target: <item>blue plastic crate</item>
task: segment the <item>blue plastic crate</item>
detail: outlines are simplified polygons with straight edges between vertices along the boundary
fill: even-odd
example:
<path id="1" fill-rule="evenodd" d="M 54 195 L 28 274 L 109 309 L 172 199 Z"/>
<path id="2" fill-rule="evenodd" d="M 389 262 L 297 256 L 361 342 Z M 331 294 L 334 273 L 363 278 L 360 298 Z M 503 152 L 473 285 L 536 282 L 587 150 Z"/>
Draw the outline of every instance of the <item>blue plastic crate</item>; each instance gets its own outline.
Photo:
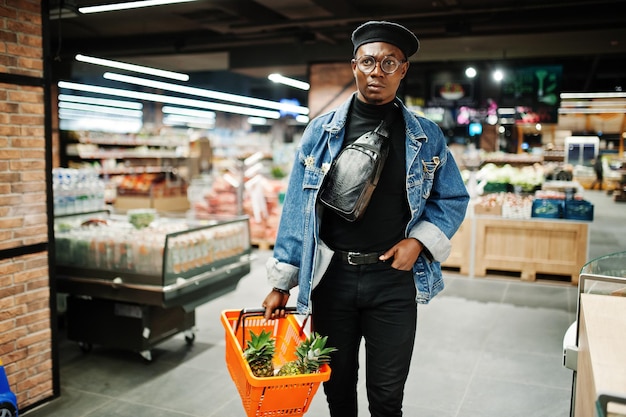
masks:
<path id="1" fill-rule="evenodd" d="M 531 217 L 544 218 L 561 218 L 563 214 L 563 200 L 553 199 L 544 199 L 538 198 L 533 201 L 532 208 Z"/>
<path id="2" fill-rule="evenodd" d="M 593 204 L 585 200 L 565 200 L 563 214 L 563 218 L 573 220 L 577 220 L 592 221 L 594 214 L 594 208 Z"/>

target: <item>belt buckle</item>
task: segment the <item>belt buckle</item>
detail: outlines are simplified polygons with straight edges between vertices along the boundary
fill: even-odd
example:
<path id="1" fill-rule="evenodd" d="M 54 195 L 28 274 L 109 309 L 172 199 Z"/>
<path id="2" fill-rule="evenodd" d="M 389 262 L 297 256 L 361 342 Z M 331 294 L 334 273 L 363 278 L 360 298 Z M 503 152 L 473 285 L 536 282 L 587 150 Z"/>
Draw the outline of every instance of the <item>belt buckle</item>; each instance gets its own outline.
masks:
<path id="1" fill-rule="evenodd" d="M 347 255 L 347 261 L 349 265 L 357 266 L 359 264 L 353 261 L 352 258 L 354 255 L 355 257 L 361 255 L 361 253 L 359 252 L 348 252 Z"/>

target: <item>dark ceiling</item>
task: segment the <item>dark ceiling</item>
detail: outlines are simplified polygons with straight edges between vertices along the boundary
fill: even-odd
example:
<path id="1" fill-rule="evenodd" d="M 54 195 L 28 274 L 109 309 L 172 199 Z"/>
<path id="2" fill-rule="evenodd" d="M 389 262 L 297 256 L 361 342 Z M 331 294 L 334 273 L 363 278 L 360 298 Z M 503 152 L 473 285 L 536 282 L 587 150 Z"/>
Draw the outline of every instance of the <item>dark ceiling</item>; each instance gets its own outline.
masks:
<path id="1" fill-rule="evenodd" d="M 626 78 L 623 62 L 626 57 L 626 15 L 623 11 L 624 0 L 297 0 L 199 0 L 186 3 L 133 10 L 81 15 L 78 7 L 115 2 L 111 0 L 50 0 L 50 30 L 51 52 L 56 62 L 71 62 L 76 53 L 191 73 L 223 70 L 255 77 L 266 77 L 269 73 L 279 71 L 288 76 L 306 79 L 308 63 L 350 60 L 351 54 L 350 34 L 357 25 L 368 20 L 389 20 L 403 24 L 416 33 L 421 41 L 421 51 L 411 59 L 414 67 L 445 69 L 471 63 L 515 62 L 562 63 L 569 78 L 564 88 L 581 91 L 599 89 L 619 89 Z"/>

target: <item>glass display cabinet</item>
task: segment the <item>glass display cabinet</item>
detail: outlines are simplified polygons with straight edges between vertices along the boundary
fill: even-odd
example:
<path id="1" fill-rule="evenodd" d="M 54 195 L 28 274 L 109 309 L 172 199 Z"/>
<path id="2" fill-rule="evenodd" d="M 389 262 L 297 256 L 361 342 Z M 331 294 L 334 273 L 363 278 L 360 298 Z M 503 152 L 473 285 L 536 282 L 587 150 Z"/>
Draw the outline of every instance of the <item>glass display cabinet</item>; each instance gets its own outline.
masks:
<path id="1" fill-rule="evenodd" d="M 78 342 L 83 350 L 90 350 L 94 344 L 137 351 L 147 360 L 151 360 L 150 349 L 156 344 L 182 331 L 188 343 L 193 343 L 196 307 L 235 289 L 240 279 L 250 272 L 251 252 L 249 221 L 247 216 L 207 220 L 195 220 L 159 217 L 154 210 L 129 210 L 125 215 L 113 215 L 106 211 L 55 217 L 55 271 L 57 291 L 67 294 L 66 315 L 68 338 Z"/>

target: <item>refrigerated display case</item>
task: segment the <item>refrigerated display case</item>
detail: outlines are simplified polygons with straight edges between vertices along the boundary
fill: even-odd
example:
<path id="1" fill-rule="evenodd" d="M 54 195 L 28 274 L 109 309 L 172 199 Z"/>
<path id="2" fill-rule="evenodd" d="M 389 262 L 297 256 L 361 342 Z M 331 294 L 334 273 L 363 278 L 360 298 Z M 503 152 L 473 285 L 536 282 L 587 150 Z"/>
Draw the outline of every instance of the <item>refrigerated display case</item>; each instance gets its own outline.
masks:
<path id="1" fill-rule="evenodd" d="M 184 332 L 186 341 L 191 344 L 194 340 L 195 308 L 235 289 L 240 279 L 250 272 L 252 249 L 250 241 L 249 220 L 247 216 L 198 220 L 178 218 L 160 218 L 154 210 L 132 210 L 124 215 L 114 215 L 104 211 L 55 217 L 55 269 L 58 291 L 67 295 L 65 315 L 68 338 L 77 342 L 85 352 L 97 345 L 138 351 L 146 360 L 151 360 L 151 350 L 155 345 L 176 334 Z"/>
<path id="2" fill-rule="evenodd" d="M 578 292 L 577 319 L 570 327 L 564 336 L 563 345 L 564 352 L 563 365 L 573 371 L 572 396 L 570 411 L 570 417 L 583 417 L 595 415 L 599 417 L 611 417 L 626 416 L 626 376 L 623 372 L 623 364 L 626 357 L 626 343 L 623 337 L 626 328 L 626 252 L 619 252 L 597 258 L 584 265 L 579 275 Z"/>

